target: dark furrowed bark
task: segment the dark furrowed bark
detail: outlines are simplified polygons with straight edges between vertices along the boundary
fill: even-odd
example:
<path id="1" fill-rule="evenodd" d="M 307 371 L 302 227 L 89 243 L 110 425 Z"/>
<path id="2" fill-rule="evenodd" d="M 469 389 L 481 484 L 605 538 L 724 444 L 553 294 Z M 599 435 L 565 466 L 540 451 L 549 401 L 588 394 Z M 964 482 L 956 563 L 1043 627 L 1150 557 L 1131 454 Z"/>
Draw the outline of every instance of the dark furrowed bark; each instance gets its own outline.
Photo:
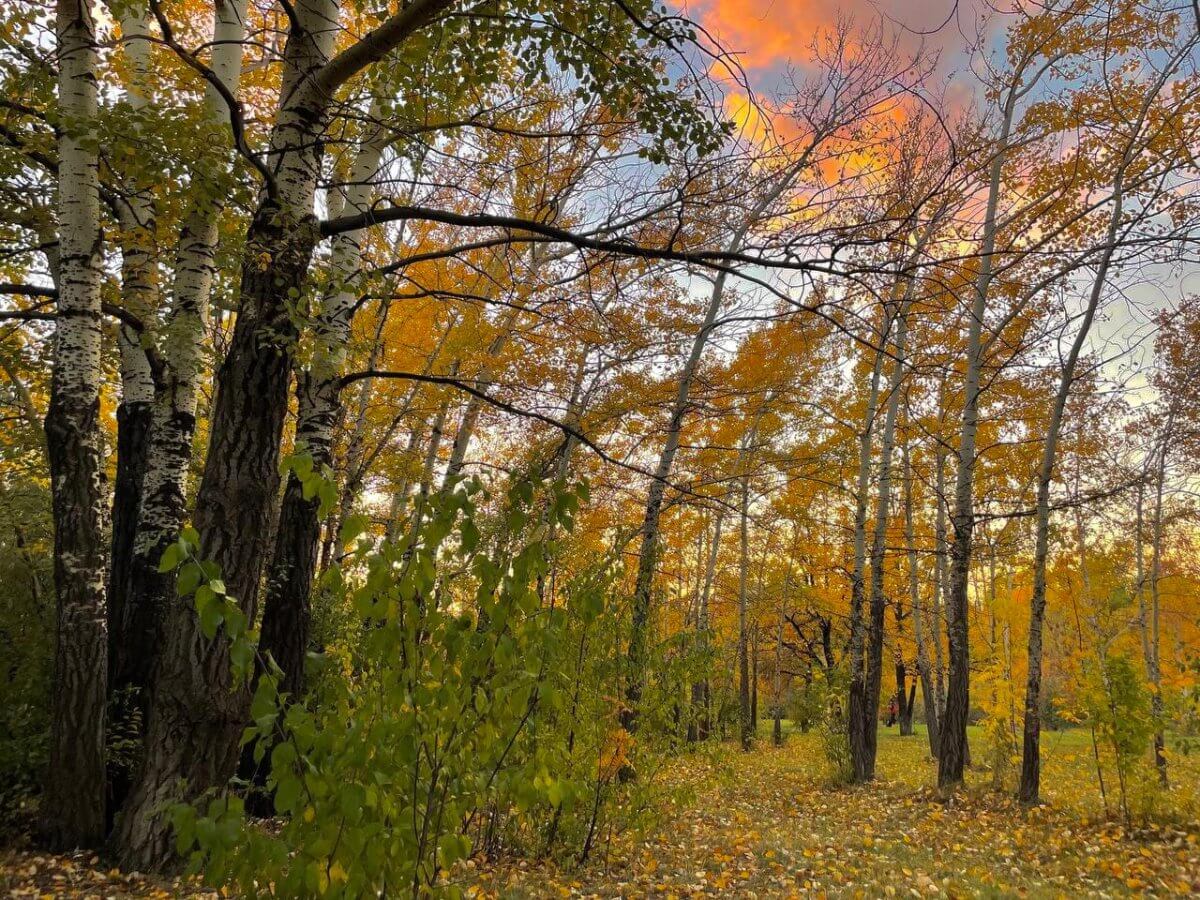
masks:
<path id="1" fill-rule="evenodd" d="M 270 657 L 283 673 L 278 689 L 294 701 L 302 696 L 304 689 L 304 668 L 311 630 L 311 595 L 316 575 L 321 525 L 319 517 L 319 497 L 305 498 L 302 481 L 292 471 L 286 482 L 267 579 L 259 646 L 262 658 Z M 263 791 L 269 767 L 269 754 L 259 763 L 254 762 L 252 745 L 247 745 L 241 756 L 240 773 L 257 787 L 247 799 L 247 808 L 255 815 L 270 816 L 273 811 L 271 800 Z M 309 434 L 297 434 L 297 443 L 307 448 L 317 472 L 332 463 L 332 448 L 327 441 L 315 442 Z M 334 399 L 324 405 L 334 415 L 339 404 Z M 320 387 L 336 392 L 336 381 Z M 312 389 L 312 384 L 302 383 L 299 392 Z M 314 429 L 324 435 L 332 430 Z M 312 425 L 312 418 L 306 415 L 305 420 Z M 302 381 L 312 376 L 301 376 Z"/>
<path id="2" fill-rule="evenodd" d="M 135 552 L 144 476 L 146 472 L 153 404 L 139 402 L 123 402 L 117 408 L 117 466 L 112 511 L 111 559 L 107 596 L 109 730 L 118 727 L 130 733 L 136 733 L 135 725 L 145 713 L 144 692 L 154 654 L 155 635 L 145 636 L 136 615 L 142 607 L 129 602 L 134 580 Z M 107 767 L 107 816 L 110 821 L 127 795 L 132 783 L 128 767 L 109 760 Z"/>
<path id="3" fill-rule="evenodd" d="M 952 523 L 955 537 L 951 550 L 951 593 L 948 600 L 949 673 L 946 697 L 946 706 L 940 734 L 939 787 L 946 789 L 961 783 L 968 756 L 966 733 L 969 713 L 969 667 L 968 580 L 972 549 L 973 513 L 955 517 Z"/>
<path id="4" fill-rule="evenodd" d="M 304 678 L 303 667 L 310 628 L 311 593 L 315 578 L 321 525 L 318 515 L 320 502 L 317 497 L 305 498 L 301 480 L 291 472 L 285 488 L 266 585 L 260 643 L 260 650 L 269 653 L 284 674 L 279 688 L 297 699 L 303 690 Z M 297 391 L 301 396 L 301 406 L 306 409 L 303 432 L 298 432 L 295 442 L 311 456 L 314 471 L 320 471 L 333 464 L 333 447 L 328 439 L 333 433 L 333 421 L 341 407 L 337 380 L 315 384 L 312 375 L 302 375 Z M 315 395 L 305 400 L 305 392 L 311 392 Z"/>
<path id="5" fill-rule="evenodd" d="M 117 409 L 117 463 L 112 510 L 111 564 L 108 593 L 109 669 L 109 689 L 114 692 L 132 683 L 142 686 L 145 680 L 134 681 L 130 673 L 137 668 L 147 648 L 134 640 L 129 628 L 129 619 L 132 609 L 128 601 L 133 579 L 134 553 L 143 481 L 146 467 L 153 407 L 147 403 L 121 403 Z"/>
<path id="6" fill-rule="evenodd" d="M 56 849 L 98 845 L 105 832 L 105 782 L 104 729 L 106 704 L 107 636 L 103 579 L 108 549 L 102 529 L 103 477 L 97 443 L 87 437 L 98 432 L 99 403 L 76 407 L 58 391 L 53 389 L 45 427 L 54 486 L 53 507 L 55 526 L 54 567 L 58 614 L 49 774 L 43 804 L 46 815 L 44 826 L 48 843 Z"/>
<path id="7" fill-rule="evenodd" d="M 277 491 L 279 452 L 295 336 L 287 302 L 302 287 L 317 234 L 311 221 L 292 222 L 271 203 L 264 203 L 251 227 L 242 277 L 242 305 L 228 354 L 219 372 L 208 460 L 196 501 L 195 526 L 201 537 L 201 556 L 218 564 L 227 588 L 252 622 L 256 614 L 259 571 L 266 554 L 263 523 L 269 520 Z M 143 870 L 163 869 L 172 859 L 169 829 L 160 811 L 165 800 L 189 800 L 209 788 L 223 785 L 235 771 L 240 736 L 246 722 L 248 693 L 231 685 L 227 641 L 220 634 L 211 642 L 202 635 L 190 598 L 171 600 L 164 620 L 163 647 L 150 700 L 146 759 L 119 826 L 116 844 L 123 864 Z M 271 262 L 264 266 L 259 255 L 271 247 Z"/>

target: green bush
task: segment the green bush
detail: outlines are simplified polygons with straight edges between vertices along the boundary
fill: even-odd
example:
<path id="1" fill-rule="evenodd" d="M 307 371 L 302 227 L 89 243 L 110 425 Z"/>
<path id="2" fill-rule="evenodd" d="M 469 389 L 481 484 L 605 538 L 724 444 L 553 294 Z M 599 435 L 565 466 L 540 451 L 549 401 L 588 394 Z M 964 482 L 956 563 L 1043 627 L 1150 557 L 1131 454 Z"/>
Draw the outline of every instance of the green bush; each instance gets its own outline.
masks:
<path id="1" fill-rule="evenodd" d="M 31 478 L 0 486 L 0 661 L 0 772 L 0 833 L 26 827 L 45 772 L 49 742 L 49 718 L 55 615 L 50 550 L 52 543 L 48 490 Z"/>
<path id="2" fill-rule="evenodd" d="M 616 776 L 635 756 L 632 738 L 616 726 L 619 668 L 614 639 L 620 621 L 606 603 L 613 575 L 604 560 L 586 568 L 549 601 L 543 595 L 556 545 L 553 535 L 569 532 L 585 487 L 550 489 L 540 503 L 536 484 L 522 480 L 503 497 L 494 540 L 485 539 L 478 506 L 486 497 L 476 482 L 441 495 L 404 539 L 379 545 L 361 538 L 344 573 L 326 580 L 333 599 L 353 610 L 357 626 L 313 658 L 313 687 L 304 702 L 287 705 L 277 694 L 274 676 L 259 678 L 246 738 L 271 757 L 268 783 L 283 824 L 275 831 L 248 822 L 240 799 L 231 793 L 212 797 L 201 807 L 175 808 L 177 844 L 212 881 L 248 896 L 357 896 L 454 890 L 442 878 L 459 861 L 480 850 L 587 854 L 613 797 L 624 790 Z"/>
<path id="3" fill-rule="evenodd" d="M 815 679 L 809 690 L 816 693 L 816 708 L 819 714 L 817 726 L 826 763 L 828 779 L 835 785 L 843 785 L 849 783 L 854 773 L 849 744 L 848 719 L 845 703 L 849 687 L 848 676 L 841 667 L 824 671 L 824 678 Z"/>

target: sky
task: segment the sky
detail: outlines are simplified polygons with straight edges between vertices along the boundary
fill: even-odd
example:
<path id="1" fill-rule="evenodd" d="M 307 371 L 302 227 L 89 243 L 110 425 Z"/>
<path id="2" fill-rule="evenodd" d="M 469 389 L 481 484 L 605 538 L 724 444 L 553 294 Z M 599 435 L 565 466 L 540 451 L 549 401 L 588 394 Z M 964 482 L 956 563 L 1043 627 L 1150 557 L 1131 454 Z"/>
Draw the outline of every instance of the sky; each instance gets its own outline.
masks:
<path id="1" fill-rule="evenodd" d="M 860 28 L 881 20 L 897 30 L 906 44 L 914 48 L 922 44 L 939 53 L 944 73 L 963 63 L 961 49 L 977 37 L 982 0 L 796 0 L 687 0 L 681 5 L 688 16 L 703 25 L 709 34 L 736 57 L 760 90 L 767 91 L 789 64 L 802 66 L 814 35 L 847 20 Z"/>
<path id="2" fill-rule="evenodd" d="M 1000 47 L 1004 28 L 1004 0 L 839 0 L 681 0 L 682 12 L 700 25 L 726 51 L 736 57 L 757 97 L 769 99 L 784 83 L 789 67 L 803 72 L 814 36 L 844 21 L 861 28 L 882 21 L 886 29 L 894 29 L 903 47 L 937 53 L 937 80 L 942 83 L 948 103 L 972 103 L 978 96 L 979 81 L 971 70 L 970 47 L 988 44 L 993 51 Z M 1148 360 L 1154 333 L 1147 320 L 1155 311 L 1173 308 L 1182 294 L 1200 291 L 1200 269 L 1186 265 L 1178 267 L 1158 266 L 1142 273 L 1106 304 L 1090 341 L 1093 354 L 1111 360 L 1110 377 L 1131 389 L 1135 404 L 1146 383 L 1140 371 Z"/>

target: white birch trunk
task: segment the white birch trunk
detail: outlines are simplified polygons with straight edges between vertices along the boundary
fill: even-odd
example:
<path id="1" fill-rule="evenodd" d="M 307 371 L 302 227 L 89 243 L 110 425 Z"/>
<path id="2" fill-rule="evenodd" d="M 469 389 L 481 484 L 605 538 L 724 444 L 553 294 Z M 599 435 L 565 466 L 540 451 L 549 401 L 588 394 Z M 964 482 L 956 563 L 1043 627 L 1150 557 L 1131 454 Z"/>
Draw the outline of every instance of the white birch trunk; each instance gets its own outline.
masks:
<path id="1" fill-rule="evenodd" d="M 60 129 L 58 139 L 60 280 L 50 404 L 45 423 L 51 468 L 55 542 L 54 564 L 58 616 L 51 718 L 50 762 L 42 806 L 47 837 L 54 847 L 93 846 L 103 839 L 105 826 L 105 773 L 104 732 L 107 678 L 105 589 L 107 573 L 106 510 L 99 413 L 101 369 L 101 247 L 98 156 L 93 139 L 97 112 L 97 50 L 94 21 L 88 0 L 58 0 L 56 19 Z"/>
<path id="2" fill-rule="evenodd" d="M 125 679 L 136 687 L 146 688 L 154 665 L 158 627 L 171 590 L 169 577 L 157 572 L 159 560 L 167 545 L 176 538 L 186 516 L 188 479 L 193 456 L 197 399 L 204 362 L 203 346 L 213 280 L 218 221 L 224 202 L 217 186 L 200 179 L 191 188 L 175 254 L 170 306 L 159 343 L 163 379 L 154 394 L 128 592 L 121 629 L 129 658 Z M 240 81 L 247 0 L 217 0 L 210 68 L 234 96 Z M 219 152 L 229 155 L 228 108 L 220 93 L 209 84 L 204 98 L 204 124 L 211 130 Z"/>

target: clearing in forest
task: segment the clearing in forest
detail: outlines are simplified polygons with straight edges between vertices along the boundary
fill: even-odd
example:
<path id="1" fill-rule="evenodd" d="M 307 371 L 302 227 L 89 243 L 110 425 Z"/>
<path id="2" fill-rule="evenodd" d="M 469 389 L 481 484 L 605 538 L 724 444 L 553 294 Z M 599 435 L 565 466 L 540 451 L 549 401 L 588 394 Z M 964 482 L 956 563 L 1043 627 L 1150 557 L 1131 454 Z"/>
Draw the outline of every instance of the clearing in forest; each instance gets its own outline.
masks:
<path id="1" fill-rule="evenodd" d="M 712 757 L 682 758 L 663 780 L 673 787 L 686 787 L 690 795 L 646 834 L 615 836 L 582 871 L 524 865 L 484 869 L 467 890 L 483 897 L 796 896 L 1030 896 L 1037 897 L 1194 895 L 1200 892 L 1200 835 L 1194 824 L 1125 824 L 1103 820 L 1087 731 L 1075 730 L 1046 734 L 1046 806 L 1026 810 L 1007 793 L 991 790 L 991 772 L 980 766 L 970 772 L 967 788 L 951 804 L 940 803 L 932 786 L 937 774 L 923 734 L 901 738 L 893 732 L 880 733 L 880 778 L 869 787 L 835 788 L 826 779 L 819 736 L 790 733 L 783 748 L 772 747 L 765 729 L 757 749 L 746 755 L 729 745 Z M 1177 807 L 1194 803 L 1200 784 L 1200 763 L 1180 756 L 1172 801 Z M 973 744 L 983 747 L 983 737 L 972 727 Z"/>

